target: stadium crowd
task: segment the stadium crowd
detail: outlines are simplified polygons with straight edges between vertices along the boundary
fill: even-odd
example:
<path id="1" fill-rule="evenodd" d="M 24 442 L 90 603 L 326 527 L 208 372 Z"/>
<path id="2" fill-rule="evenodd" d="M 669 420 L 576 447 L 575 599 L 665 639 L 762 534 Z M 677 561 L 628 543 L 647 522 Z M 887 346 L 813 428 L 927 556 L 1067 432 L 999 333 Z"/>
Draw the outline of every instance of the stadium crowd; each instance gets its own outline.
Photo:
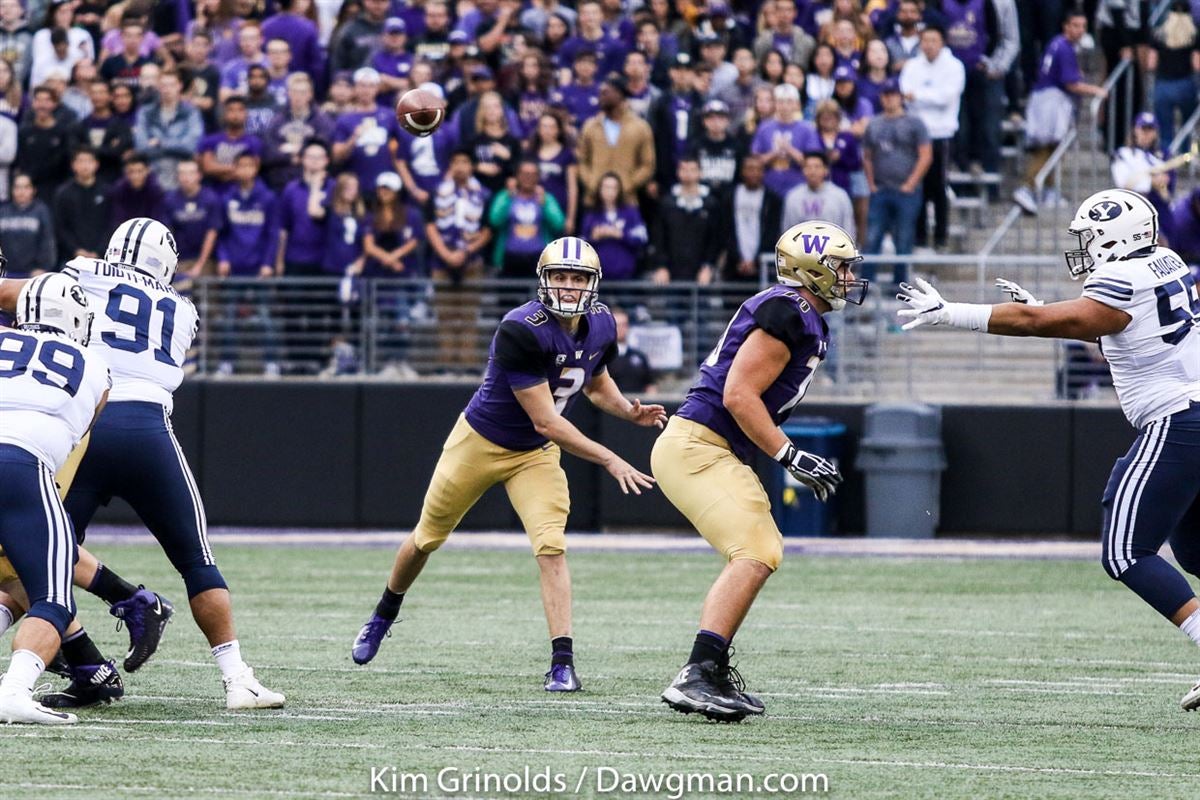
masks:
<path id="1" fill-rule="evenodd" d="M 887 237 L 898 254 L 948 246 L 947 170 L 995 173 L 1000 169 L 1001 125 L 1007 114 L 1027 113 L 1030 176 L 1073 122 L 1073 97 L 1104 92 L 1082 80 L 1074 53 L 1090 25 L 1106 57 L 1145 51 L 1138 64 L 1162 72 L 1153 96 L 1156 124 L 1167 134 L 1195 105 L 1200 52 L 1186 2 L 1151 31 L 1146 3 L 1100 0 L 1086 12 L 1034 0 L 757 0 L 579 0 L 461 0 L 144 0 L 0 0 L 0 242 L 15 276 L 56 267 L 75 256 L 97 255 L 115 224 L 134 215 L 154 216 L 173 230 L 181 253 L 180 277 L 375 276 L 443 279 L 458 287 L 484 276 L 531 277 L 540 248 L 556 235 L 577 234 L 596 244 L 608 279 L 646 278 L 656 284 L 755 280 L 781 229 L 807 219 L 824 218 L 845 227 L 871 253 L 882 252 Z M 421 85 L 447 101 L 448 119 L 434 135 L 418 139 L 400 128 L 392 108 L 399 93 Z M 1023 190 L 1016 199 L 1031 212 L 1045 199 Z M 1192 200 L 1181 213 L 1200 215 L 1200 200 Z"/>

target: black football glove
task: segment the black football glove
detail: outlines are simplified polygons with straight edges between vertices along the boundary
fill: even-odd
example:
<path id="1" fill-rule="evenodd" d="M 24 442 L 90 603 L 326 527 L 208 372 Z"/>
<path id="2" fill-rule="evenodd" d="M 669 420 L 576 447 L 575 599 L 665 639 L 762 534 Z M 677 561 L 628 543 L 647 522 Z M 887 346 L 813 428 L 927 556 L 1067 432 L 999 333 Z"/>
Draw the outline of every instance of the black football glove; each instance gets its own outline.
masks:
<path id="1" fill-rule="evenodd" d="M 835 493 L 838 486 L 843 479 L 834 463 L 820 456 L 797 449 L 794 445 L 789 444 L 778 461 L 795 479 L 811 489 L 819 501 L 824 502 Z"/>

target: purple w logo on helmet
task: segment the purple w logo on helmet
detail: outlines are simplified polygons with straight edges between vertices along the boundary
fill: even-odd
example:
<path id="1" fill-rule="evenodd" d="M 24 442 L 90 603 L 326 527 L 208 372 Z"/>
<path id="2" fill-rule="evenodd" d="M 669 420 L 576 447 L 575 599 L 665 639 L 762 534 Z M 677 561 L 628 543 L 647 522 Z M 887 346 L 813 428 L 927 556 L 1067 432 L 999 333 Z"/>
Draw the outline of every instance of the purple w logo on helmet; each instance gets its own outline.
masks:
<path id="1" fill-rule="evenodd" d="M 824 254 L 826 246 L 830 238 L 828 235 L 816 235 L 804 234 L 800 237 L 806 254 L 811 254 L 815 252 L 818 254 Z"/>

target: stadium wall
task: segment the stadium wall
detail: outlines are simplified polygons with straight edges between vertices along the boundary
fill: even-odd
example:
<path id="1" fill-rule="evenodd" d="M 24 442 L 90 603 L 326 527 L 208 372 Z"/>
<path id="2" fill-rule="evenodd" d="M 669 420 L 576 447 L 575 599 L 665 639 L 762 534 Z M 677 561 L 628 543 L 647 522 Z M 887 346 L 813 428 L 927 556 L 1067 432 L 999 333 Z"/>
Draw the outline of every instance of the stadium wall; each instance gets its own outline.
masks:
<path id="1" fill-rule="evenodd" d="M 176 394 L 174 429 L 193 467 L 207 506 L 209 524 L 298 527 L 410 528 L 416 521 L 426 484 L 448 431 L 475 388 L 468 385 L 262 382 L 190 380 Z M 1127 449 L 1135 435 L 1118 409 L 1062 405 L 1011 407 L 949 406 L 943 408 L 943 431 L 948 463 L 941 489 L 941 533 L 1058 534 L 1096 535 L 1100 524 L 1099 498 L 1113 460 Z M 571 484 L 572 530 L 686 528 L 686 522 L 657 491 L 627 499 L 600 468 L 566 455 L 562 460 Z M 848 535 L 864 531 L 863 474 L 854 469 L 865 405 L 803 405 L 804 416 L 827 416 L 848 426 L 841 462 L 847 480 L 838 496 L 837 530 Z M 572 421 L 639 467 L 647 469 L 654 433 L 599 414 L 584 400 L 572 412 Z M 464 520 L 463 529 L 521 529 L 499 486 L 490 491 Z M 116 502 L 97 521 L 132 522 L 137 518 Z M 756 467 L 765 479 L 777 467 L 764 457 Z"/>

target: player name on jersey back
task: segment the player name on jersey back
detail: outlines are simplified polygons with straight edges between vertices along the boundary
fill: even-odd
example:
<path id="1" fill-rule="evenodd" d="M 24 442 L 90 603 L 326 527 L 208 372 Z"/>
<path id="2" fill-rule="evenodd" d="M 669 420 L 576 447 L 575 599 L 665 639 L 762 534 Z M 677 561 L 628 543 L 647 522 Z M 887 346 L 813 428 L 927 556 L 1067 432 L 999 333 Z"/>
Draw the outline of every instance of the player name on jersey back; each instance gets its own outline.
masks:
<path id="1" fill-rule="evenodd" d="M 66 265 L 63 272 L 76 278 L 84 288 L 94 320 L 90 347 L 103 355 L 113 375 L 109 402 L 134 401 L 153 402 L 172 409 L 172 393 L 182 383 L 184 359 L 197 331 L 198 315 L 192 303 L 173 288 L 148 275 L 98 259 L 76 258 Z"/>

